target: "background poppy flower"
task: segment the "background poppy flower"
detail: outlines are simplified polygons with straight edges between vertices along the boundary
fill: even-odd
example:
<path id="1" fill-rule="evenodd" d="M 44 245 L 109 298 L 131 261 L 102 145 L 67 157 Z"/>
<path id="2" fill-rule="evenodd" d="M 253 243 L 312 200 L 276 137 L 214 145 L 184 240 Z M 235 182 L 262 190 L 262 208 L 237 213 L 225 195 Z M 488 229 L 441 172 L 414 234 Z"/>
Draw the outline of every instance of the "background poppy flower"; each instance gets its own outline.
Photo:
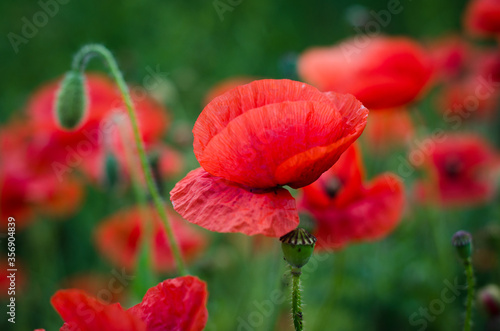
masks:
<path id="1" fill-rule="evenodd" d="M 83 188 L 81 183 L 72 176 L 68 176 L 65 181 L 59 181 L 52 171 L 43 167 L 37 167 L 30 152 L 30 147 L 33 142 L 30 126 L 15 121 L 5 127 L 1 128 L 0 137 L 0 146 L 2 153 L 0 164 L 0 214 L 2 226 L 6 226 L 8 217 L 12 216 L 16 218 L 16 228 L 22 229 L 39 213 L 53 217 L 63 217 L 69 215 L 77 210 L 83 200 Z"/>
<path id="2" fill-rule="evenodd" d="M 465 13 L 465 26 L 467 30 L 473 34 L 482 36 L 495 35 L 500 35 L 500 1 L 496 0 L 471 0 L 469 3 Z"/>
<path id="3" fill-rule="evenodd" d="M 303 53 L 298 60 L 298 73 L 301 78 L 315 86 L 322 91 L 330 91 L 350 93 L 360 100 L 369 110 L 392 108 L 402 106 L 416 99 L 424 89 L 429 81 L 432 73 L 432 67 L 430 59 L 417 43 L 407 38 L 383 37 L 369 38 L 368 42 L 360 44 L 354 39 L 345 41 L 336 46 L 311 48 Z"/>
<path id="4" fill-rule="evenodd" d="M 179 182 L 171 192 L 171 199 L 176 210 L 187 220 L 213 231 L 224 232 L 241 232 L 248 235 L 259 234 L 270 236 L 280 236 L 292 230 L 299 222 L 293 197 L 282 186 L 286 185 L 297 188 L 310 184 L 334 164 L 351 143 L 357 139 L 365 127 L 368 110 L 352 96 L 333 93 L 323 93 L 306 84 L 288 80 L 260 80 L 238 87 L 212 100 L 198 117 L 193 130 L 194 138 L 194 152 L 202 168 L 190 172 L 187 177 Z"/>
<path id="5" fill-rule="evenodd" d="M 450 81 L 459 78 L 467 64 L 471 59 L 471 46 L 467 44 L 466 40 L 458 36 L 452 35 L 454 36 L 448 36 L 432 41 L 428 48 L 430 57 L 431 57 L 436 78 L 442 81 Z"/>
<path id="6" fill-rule="evenodd" d="M 54 106 L 59 85 L 59 80 L 45 85 L 36 92 L 28 103 L 27 111 L 33 130 L 34 139 L 30 153 L 39 165 L 49 168 L 53 171 L 64 175 L 75 168 L 82 170 L 91 178 L 95 180 L 102 178 L 102 171 L 106 144 L 114 150 L 117 155 L 123 155 L 123 148 L 120 133 L 116 129 L 116 125 L 130 126 L 121 97 L 116 87 L 106 76 L 95 74 L 86 75 L 88 98 L 88 114 L 80 126 L 74 131 L 62 130 L 57 124 L 54 114 Z M 146 147 L 160 140 L 168 126 L 169 118 L 164 108 L 146 95 L 138 96 L 133 94 L 133 100 L 137 113 L 141 135 Z"/>
<path id="7" fill-rule="evenodd" d="M 175 269 L 175 262 L 171 253 L 166 233 L 163 225 L 154 207 L 146 207 L 143 214 L 140 207 L 134 207 L 130 209 L 119 211 L 101 222 L 97 227 L 95 236 L 97 247 L 101 254 L 117 265 L 128 269 L 133 270 L 136 264 L 136 258 L 139 252 L 142 232 L 143 222 L 152 219 L 154 224 L 151 245 L 153 264 L 156 271 L 167 272 Z M 188 223 L 178 217 L 174 212 L 170 211 L 169 216 L 172 226 L 183 256 L 185 260 L 191 261 L 199 255 L 207 245 L 207 240 L 205 236 L 196 229 L 192 229 Z M 149 216 L 145 221 L 142 216 Z"/>
<path id="8" fill-rule="evenodd" d="M 364 171 L 358 148 L 353 145 L 344 153 L 336 164 L 315 182 L 301 189 L 302 193 L 299 204 L 299 208 L 312 214 L 314 221 L 313 233 L 318 239 L 317 245 L 318 249 L 340 248 L 350 241 L 362 241 L 379 239 L 388 235 L 397 225 L 400 221 L 404 206 L 404 186 L 398 177 L 389 173 L 379 175 L 367 184 L 363 183 Z"/>
<path id="9" fill-rule="evenodd" d="M 205 283 L 193 276 L 186 276 L 173 279 L 169 279 L 148 290 L 141 303 L 125 311 L 119 303 L 108 305 L 104 304 L 80 290 L 58 290 L 51 299 L 51 303 L 65 322 L 61 330 L 73 330 L 77 328 L 83 331 L 108 330 L 133 331 L 158 331 L 162 330 L 169 331 L 179 330 L 192 331 L 200 331 L 204 329 L 208 315 L 206 305 L 208 294 Z"/>
<path id="10" fill-rule="evenodd" d="M 440 141 L 431 141 L 426 151 L 424 161 L 420 164 L 413 164 L 423 168 L 428 171 L 429 176 L 428 180 L 422 180 L 418 182 L 416 187 L 417 197 L 422 201 L 436 201 L 444 205 L 472 205 L 490 200 L 494 195 L 496 188 L 495 178 L 498 174 L 500 159 L 498 153 L 481 137 L 471 134 L 450 134 Z"/>

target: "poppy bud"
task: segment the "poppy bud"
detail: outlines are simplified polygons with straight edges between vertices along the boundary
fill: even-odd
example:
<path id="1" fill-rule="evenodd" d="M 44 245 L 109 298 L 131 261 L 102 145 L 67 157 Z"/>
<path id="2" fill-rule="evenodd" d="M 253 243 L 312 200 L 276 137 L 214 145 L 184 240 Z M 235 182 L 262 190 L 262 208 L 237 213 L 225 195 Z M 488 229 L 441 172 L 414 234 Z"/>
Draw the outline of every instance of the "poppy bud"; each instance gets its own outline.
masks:
<path id="1" fill-rule="evenodd" d="M 120 180 L 121 176 L 119 163 L 115 155 L 111 151 L 107 151 L 105 155 L 104 166 L 104 183 L 106 187 L 110 189 L 116 187 Z"/>
<path id="2" fill-rule="evenodd" d="M 67 72 L 59 88 L 56 101 L 56 119 L 61 128 L 71 130 L 75 129 L 82 121 L 86 114 L 87 110 L 87 96 L 85 82 L 85 78 L 82 72 L 78 70 L 74 70 Z"/>
<path id="3" fill-rule="evenodd" d="M 469 232 L 463 231 L 458 231 L 453 235 L 452 240 L 452 244 L 456 249 L 459 256 L 465 263 L 469 263 L 472 255 L 472 237 Z"/>
<path id="4" fill-rule="evenodd" d="M 500 316 L 500 291 L 499 287 L 493 284 L 490 284 L 479 291 L 478 296 L 478 300 L 480 304 L 490 317 Z"/>
<path id="5" fill-rule="evenodd" d="M 315 245 L 317 239 L 312 235 L 302 228 L 298 228 L 279 238 L 282 243 L 282 249 L 285 259 L 292 267 L 296 268 L 300 268 L 306 264 L 309 260 L 313 253 Z"/>

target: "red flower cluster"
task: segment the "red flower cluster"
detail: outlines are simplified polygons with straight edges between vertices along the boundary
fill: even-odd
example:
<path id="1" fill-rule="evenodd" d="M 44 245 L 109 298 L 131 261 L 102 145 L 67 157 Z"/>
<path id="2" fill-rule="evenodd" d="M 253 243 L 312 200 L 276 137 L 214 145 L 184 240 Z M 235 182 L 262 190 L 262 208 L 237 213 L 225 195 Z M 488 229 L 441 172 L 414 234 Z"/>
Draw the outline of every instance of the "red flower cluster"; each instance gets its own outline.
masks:
<path id="1" fill-rule="evenodd" d="M 175 264 L 164 227 L 156 211 L 153 207 L 143 208 L 135 207 L 128 210 L 120 211 L 111 216 L 99 224 L 96 231 L 96 242 L 99 252 L 118 266 L 124 267 L 129 270 L 133 270 L 136 264 L 136 258 L 139 252 L 140 246 L 140 242 L 144 227 L 150 219 L 153 221 L 152 232 L 153 240 L 151 243 L 152 256 L 154 268 L 158 271 L 165 272 L 171 271 L 175 269 Z M 174 213 L 169 211 L 168 215 L 183 256 L 185 260 L 191 261 L 200 254 L 206 246 L 207 242 L 206 237 L 200 232 L 193 229 Z"/>
<path id="2" fill-rule="evenodd" d="M 307 211 L 313 215 L 315 227 L 312 232 L 318 240 L 317 245 L 318 249 L 340 248 L 351 241 L 377 240 L 386 236 L 397 226 L 401 218 L 405 202 L 404 187 L 400 179 L 395 175 L 388 173 L 380 175 L 367 184 L 363 183 L 364 171 L 357 146 L 353 145 L 345 152 L 334 166 L 320 177 L 317 181 L 302 189 L 302 196 L 300 200 L 300 209 Z"/>
<path id="3" fill-rule="evenodd" d="M 470 134 L 451 134 L 438 141 L 433 141 L 428 144 L 423 162 L 417 164 L 413 161 L 414 165 L 425 168 L 429 176 L 428 180 L 418 182 L 416 187 L 418 199 L 423 200 L 436 201 L 444 205 L 472 205 L 490 200 L 494 195 L 496 188 L 495 179 L 498 175 L 500 164 L 500 156 L 485 140 L 478 136 Z"/>
<path id="4" fill-rule="evenodd" d="M 175 209 L 187 220 L 213 231 L 224 232 L 241 232 L 248 235 L 261 234 L 269 236 L 281 236 L 298 226 L 298 216 L 294 198 L 282 186 L 287 185 L 293 188 L 300 188 L 313 182 L 336 162 L 340 156 L 359 136 L 365 127 L 368 110 L 352 96 L 333 93 L 323 93 L 306 84 L 288 80 L 260 80 L 233 89 L 218 97 L 208 104 L 198 118 L 193 129 L 194 139 L 194 152 L 202 167 L 191 172 L 175 186 L 171 193 L 171 199 Z"/>
<path id="5" fill-rule="evenodd" d="M 416 99 L 421 93 L 429 81 L 432 72 L 430 59 L 415 41 L 405 38 L 376 37 L 378 38 L 369 38 L 367 42 L 360 43 L 355 40 L 348 40 L 334 47 L 319 47 L 308 50 L 301 55 L 298 62 L 298 72 L 300 77 L 323 91 L 330 91 L 350 93 L 360 100 L 369 110 L 400 107 Z"/>
<path id="6" fill-rule="evenodd" d="M 186 276 L 173 279 L 169 279 L 148 290 L 142 302 L 125 311 L 119 303 L 107 305 L 100 302 L 95 298 L 89 296 L 81 290 L 60 290 L 51 298 L 51 303 L 61 316 L 65 323 L 60 330 L 65 331 L 73 330 L 90 331 L 102 330 L 115 331 L 200 331 L 204 329 L 208 316 L 206 305 L 208 294 L 205 283 L 192 276 Z"/>

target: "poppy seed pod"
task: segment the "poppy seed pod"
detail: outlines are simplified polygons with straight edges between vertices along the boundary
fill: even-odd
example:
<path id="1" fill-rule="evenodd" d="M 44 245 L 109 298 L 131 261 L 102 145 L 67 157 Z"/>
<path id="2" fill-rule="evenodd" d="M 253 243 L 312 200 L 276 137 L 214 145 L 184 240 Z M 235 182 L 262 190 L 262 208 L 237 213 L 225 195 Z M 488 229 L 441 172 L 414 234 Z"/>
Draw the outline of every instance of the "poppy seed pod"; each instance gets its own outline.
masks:
<path id="1" fill-rule="evenodd" d="M 68 72 L 67 72 L 61 83 L 57 96 L 55 110 L 56 120 L 60 127 L 64 129 L 71 130 L 75 129 L 83 120 L 87 112 L 87 95 L 85 83 L 85 78 L 82 72 L 73 70 Z"/>
<path id="2" fill-rule="evenodd" d="M 306 264 L 309 260 L 313 253 L 315 245 L 317 239 L 312 235 L 302 228 L 298 228 L 279 238 L 282 243 L 282 249 L 285 259 L 292 267 L 296 268 L 300 268 Z"/>
<path id="3" fill-rule="evenodd" d="M 472 237 L 469 232 L 463 231 L 458 231 L 453 235 L 452 240 L 452 244 L 456 249 L 459 256 L 465 263 L 469 263 L 472 255 Z"/>

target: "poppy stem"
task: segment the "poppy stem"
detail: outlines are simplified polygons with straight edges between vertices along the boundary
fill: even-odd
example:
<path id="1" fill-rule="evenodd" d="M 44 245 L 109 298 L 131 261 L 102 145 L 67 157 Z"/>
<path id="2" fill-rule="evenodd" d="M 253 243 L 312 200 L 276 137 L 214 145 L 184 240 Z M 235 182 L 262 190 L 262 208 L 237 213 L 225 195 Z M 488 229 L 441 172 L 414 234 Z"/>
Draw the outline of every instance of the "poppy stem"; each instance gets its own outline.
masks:
<path id="1" fill-rule="evenodd" d="M 465 270 L 467 281 L 467 292 L 466 311 L 466 315 L 464 325 L 464 331 L 470 331 L 472 326 L 472 308 L 474 296 L 474 290 L 475 284 L 473 268 L 471 261 L 471 259 L 467 259 L 469 260 L 465 263 Z"/>
<path id="2" fill-rule="evenodd" d="M 302 308 L 300 288 L 300 281 L 301 269 L 291 266 L 292 282 L 292 315 L 294 326 L 296 331 L 303 331 L 303 319 Z"/>
<path id="3" fill-rule="evenodd" d="M 178 244 L 175 237 L 165 209 L 164 202 L 160 195 L 157 187 L 153 179 L 153 175 L 148 162 L 143 141 L 142 141 L 139 129 L 137 117 L 129 91 L 122 74 L 112 54 L 108 49 L 101 45 L 95 44 L 90 44 L 81 48 L 79 52 L 74 57 L 72 64 L 73 70 L 84 70 L 89 60 L 94 56 L 100 56 L 108 66 L 112 75 L 118 86 L 125 103 L 127 111 L 131 121 L 134 138 L 137 148 L 142 167 L 148 188 L 150 192 L 155 206 L 164 224 L 171 250 L 176 262 L 177 269 L 180 275 L 186 275 L 187 273 L 180 251 Z"/>

